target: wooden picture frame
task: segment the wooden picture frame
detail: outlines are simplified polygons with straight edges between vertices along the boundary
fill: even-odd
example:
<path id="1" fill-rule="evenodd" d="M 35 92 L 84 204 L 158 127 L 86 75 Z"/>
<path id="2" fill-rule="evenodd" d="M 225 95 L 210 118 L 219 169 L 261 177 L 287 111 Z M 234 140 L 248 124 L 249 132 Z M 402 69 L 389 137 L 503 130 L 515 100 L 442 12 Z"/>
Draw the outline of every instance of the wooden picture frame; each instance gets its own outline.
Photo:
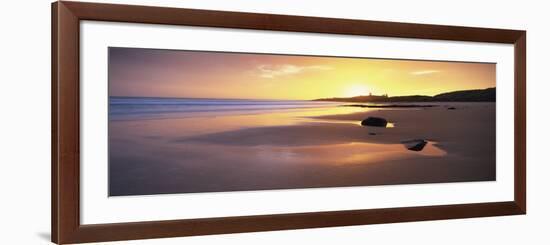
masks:
<path id="1" fill-rule="evenodd" d="M 51 168 L 52 214 L 51 227 L 52 241 L 59 244 L 186 236 L 325 227 L 447 219 L 526 214 L 526 35 L 526 31 L 402 23 L 279 15 L 152 7 L 59 1 L 52 4 L 52 151 Z M 80 221 L 80 148 L 79 41 L 79 23 L 86 20 L 230 28 L 371 36 L 498 43 L 513 44 L 515 52 L 514 79 L 515 87 L 514 110 L 515 114 L 514 201 L 504 202 L 357 210 L 215 218 L 89 225 L 82 225 Z"/>

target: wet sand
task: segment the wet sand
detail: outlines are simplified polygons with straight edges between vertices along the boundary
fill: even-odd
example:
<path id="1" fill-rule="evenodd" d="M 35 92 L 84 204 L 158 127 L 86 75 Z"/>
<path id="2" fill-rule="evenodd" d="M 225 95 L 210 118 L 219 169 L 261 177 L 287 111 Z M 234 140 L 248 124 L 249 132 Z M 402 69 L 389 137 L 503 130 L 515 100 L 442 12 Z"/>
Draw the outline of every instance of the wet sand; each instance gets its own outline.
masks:
<path id="1" fill-rule="evenodd" d="M 270 123 L 270 115 L 275 121 L 281 118 L 268 113 L 249 118 L 261 121 L 258 125 L 240 126 L 231 118 L 232 127 L 214 131 L 204 130 L 197 134 L 186 132 L 192 127 L 215 127 L 220 118 L 203 118 L 196 121 L 167 119 L 163 121 L 118 122 L 110 124 L 110 182 L 110 196 L 135 195 L 281 189 L 296 188 L 331 187 L 473 181 L 495 181 L 496 154 L 495 127 L 495 103 L 443 103 L 436 107 L 372 109 L 355 108 L 349 113 L 332 114 L 296 113 L 289 117 L 296 121 Z M 393 124 L 392 128 L 362 127 L 359 122 L 369 116 L 383 117 Z M 408 151 L 400 141 L 412 139 L 424 139 L 430 142 L 421 152 Z M 179 130 L 165 131 L 166 123 L 178 124 Z M 454 106 L 457 110 L 448 110 L 447 106 Z M 202 121 L 205 125 L 196 126 Z"/>

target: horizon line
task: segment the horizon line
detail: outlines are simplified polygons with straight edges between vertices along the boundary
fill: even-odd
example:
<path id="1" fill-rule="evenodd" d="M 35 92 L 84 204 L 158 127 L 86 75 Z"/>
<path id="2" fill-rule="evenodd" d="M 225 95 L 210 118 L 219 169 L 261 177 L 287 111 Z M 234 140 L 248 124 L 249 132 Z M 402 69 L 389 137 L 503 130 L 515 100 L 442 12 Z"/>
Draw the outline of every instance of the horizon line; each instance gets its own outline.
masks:
<path id="1" fill-rule="evenodd" d="M 170 99 L 203 99 L 232 100 L 275 100 L 298 101 L 313 101 L 321 99 L 347 98 L 363 97 L 370 96 L 381 96 L 388 95 L 388 93 L 378 95 L 362 95 L 347 97 L 330 97 L 310 99 L 271 99 L 249 98 L 218 98 L 196 97 L 190 97 L 158 96 L 136 96 L 114 95 L 108 95 L 109 98 L 113 97 L 128 98 L 147 98 Z M 474 89 L 470 89 L 456 90 L 444 92 L 434 95 L 427 95 L 415 94 L 409 95 L 387 96 L 388 98 L 395 97 L 418 96 L 424 96 L 433 97 L 437 95 L 442 94 L 454 92 L 466 91 L 477 90 L 485 90 L 495 88 L 496 90 L 496 86 L 492 87 Z"/>

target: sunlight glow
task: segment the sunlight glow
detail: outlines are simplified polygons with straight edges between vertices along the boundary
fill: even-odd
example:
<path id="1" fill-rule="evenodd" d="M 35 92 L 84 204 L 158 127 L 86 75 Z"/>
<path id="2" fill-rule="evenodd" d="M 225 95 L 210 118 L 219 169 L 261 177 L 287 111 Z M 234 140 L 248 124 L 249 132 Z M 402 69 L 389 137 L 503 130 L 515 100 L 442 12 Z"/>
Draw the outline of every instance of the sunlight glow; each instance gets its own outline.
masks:
<path id="1" fill-rule="evenodd" d="M 268 99 L 293 100 L 310 100 L 322 98 L 349 97 L 364 95 L 379 95 L 388 94 L 392 96 L 423 95 L 433 95 L 452 91 L 495 87 L 496 75 L 496 65 L 491 63 L 472 63 L 354 58 L 236 53 L 162 50 L 126 48 L 111 48 L 109 52 L 109 67 L 110 95 L 117 96 L 199 98 Z"/>
<path id="2" fill-rule="evenodd" d="M 364 85 L 360 84 L 353 84 L 346 89 L 343 95 L 343 96 L 348 97 L 352 97 L 365 95 L 369 95 L 370 92 L 368 87 Z"/>

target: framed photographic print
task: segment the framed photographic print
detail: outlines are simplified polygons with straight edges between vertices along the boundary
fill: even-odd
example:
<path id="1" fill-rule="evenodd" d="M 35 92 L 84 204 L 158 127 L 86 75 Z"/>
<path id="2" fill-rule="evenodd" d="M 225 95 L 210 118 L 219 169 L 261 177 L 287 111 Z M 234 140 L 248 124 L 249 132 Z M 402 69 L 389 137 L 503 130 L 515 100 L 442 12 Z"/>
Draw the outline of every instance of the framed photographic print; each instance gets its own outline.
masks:
<path id="1" fill-rule="evenodd" d="M 52 4 L 52 241 L 60 244 L 245 232 L 525 214 L 525 135 L 526 31 L 510 30 L 200 10 L 60 1 Z"/>

